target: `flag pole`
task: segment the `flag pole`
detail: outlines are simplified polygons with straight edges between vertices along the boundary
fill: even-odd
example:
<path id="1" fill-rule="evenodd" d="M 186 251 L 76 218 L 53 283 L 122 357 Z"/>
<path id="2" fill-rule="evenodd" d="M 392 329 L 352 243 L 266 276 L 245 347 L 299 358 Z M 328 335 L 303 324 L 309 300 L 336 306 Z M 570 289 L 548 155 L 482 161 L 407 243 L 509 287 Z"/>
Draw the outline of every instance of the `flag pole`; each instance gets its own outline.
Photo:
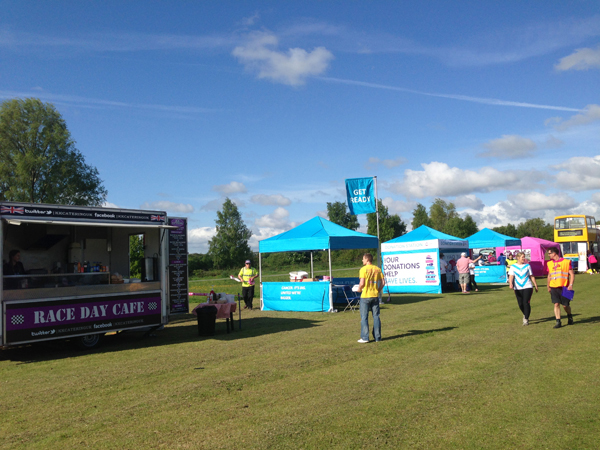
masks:
<path id="1" fill-rule="evenodd" d="M 380 251 L 381 247 L 380 242 L 379 218 L 378 203 L 377 180 L 377 175 L 372 178 L 374 179 L 375 189 L 376 211 L 377 233 L 378 242 L 377 263 L 378 267 L 380 267 Z"/>
<path id="2" fill-rule="evenodd" d="M 373 176 L 375 187 L 375 195 L 376 211 L 377 233 L 378 242 L 377 255 L 377 267 L 381 267 L 380 259 L 381 249 L 380 237 L 379 218 L 378 201 L 377 180 L 377 176 Z M 382 292 L 380 292 L 378 296 L 380 304 L 382 300 Z"/>

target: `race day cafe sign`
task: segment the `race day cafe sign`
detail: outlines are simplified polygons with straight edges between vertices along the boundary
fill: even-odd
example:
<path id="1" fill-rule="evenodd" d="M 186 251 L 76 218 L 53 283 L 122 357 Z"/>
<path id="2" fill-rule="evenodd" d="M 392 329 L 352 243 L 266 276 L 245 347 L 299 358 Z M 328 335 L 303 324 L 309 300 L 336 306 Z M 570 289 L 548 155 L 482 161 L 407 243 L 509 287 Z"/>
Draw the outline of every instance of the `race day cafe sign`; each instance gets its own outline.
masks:
<path id="1" fill-rule="evenodd" d="M 447 248 L 451 253 L 465 251 L 468 247 L 468 242 L 463 240 L 432 239 L 417 241 L 383 243 L 381 247 L 383 259 L 383 269 L 386 280 L 386 288 L 395 293 L 413 292 L 418 293 L 441 293 L 441 283 L 439 259 L 440 248 L 444 254 Z"/>

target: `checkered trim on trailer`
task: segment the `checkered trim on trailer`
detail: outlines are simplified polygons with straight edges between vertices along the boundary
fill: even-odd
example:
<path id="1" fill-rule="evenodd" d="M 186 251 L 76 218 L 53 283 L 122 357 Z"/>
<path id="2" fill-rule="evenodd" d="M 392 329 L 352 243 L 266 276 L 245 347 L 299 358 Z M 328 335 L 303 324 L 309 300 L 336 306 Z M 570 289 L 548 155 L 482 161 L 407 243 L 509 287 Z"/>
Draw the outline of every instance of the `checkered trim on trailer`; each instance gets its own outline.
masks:
<path id="1" fill-rule="evenodd" d="M 155 310 L 159 307 L 158 306 L 157 302 L 149 302 L 148 305 L 148 309 L 151 310 Z"/>
<path id="2" fill-rule="evenodd" d="M 24 315 L 15 315 L 11 317 L 11 324 L 14 325 L 20 325 L 24 323 L 25 321 Z"/>

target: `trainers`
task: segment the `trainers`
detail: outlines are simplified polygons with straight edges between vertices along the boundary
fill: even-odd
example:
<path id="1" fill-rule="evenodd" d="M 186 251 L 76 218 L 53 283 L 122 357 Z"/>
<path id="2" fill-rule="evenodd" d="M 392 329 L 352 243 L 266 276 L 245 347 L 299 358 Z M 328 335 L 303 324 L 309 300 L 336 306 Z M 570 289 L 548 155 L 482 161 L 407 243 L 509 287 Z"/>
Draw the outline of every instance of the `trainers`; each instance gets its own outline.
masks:
<path id="1" fill-rule="evenodd" d="M 370 342 L 367 340 L 363 340 L 362 338 L 357 341 L 359 343 L 366 343 Z"/>
<path id="2" fill-rule="evenodd" d="M 572 317 L 568 317 L 568 325 L 572 325 L 573 323 L 573 317 L 571 316 Z"/>
<path id="3" fill-rule="evenodd" d="M 523 319 L 523 326 L 529 325 L 529 320 L 524 318 Z"/>
<path id="4" fill-rule="evenodd" d="M 560 321 L 557 321 L 554 327 L 552 328 L 560 328 L 562 325 Z"/>

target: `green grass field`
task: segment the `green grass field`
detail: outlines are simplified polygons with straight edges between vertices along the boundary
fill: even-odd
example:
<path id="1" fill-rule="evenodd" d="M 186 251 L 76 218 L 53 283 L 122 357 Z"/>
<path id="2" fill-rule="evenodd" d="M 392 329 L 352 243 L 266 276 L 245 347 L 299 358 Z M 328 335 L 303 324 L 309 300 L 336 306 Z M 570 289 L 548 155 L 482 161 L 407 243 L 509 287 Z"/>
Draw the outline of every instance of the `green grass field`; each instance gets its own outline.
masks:
<path id="1" fill-rule="evenodd" d="M 531 324 L 525 328 L 513 293 L 506 287 L 483 285 L 480 293 L 435 295 L 396 295 L 382 307 L 382 343 L 358 344 L 360 321 L 358 312 L 322 313 L 288 313 L 243 311 L 242 330 L 226 335 L 224 321 L 217 322 L 217 336 L 199 339 L 194 316 L 179 316 L 154 337 L 142 337 L 141 333 L 107 336 L 99 349 L 88 352 L 74 351 L 65 342 L 0 351 L 0 448 L 59 448 L 310 449 L 416 448 L 471 449 L 490 448 L 597 449 L 600 432 L 600 306 L 597 294 L 600 276 L 577 275 L 573 310 L 576 324 L 556 330 L 545 280 L 537 280 L 542 290 L 533 296 Z M 224 281 L 218 292 L 237 292 L 233 281 Z M 191 286 L 192 291 L 207 287 L 200 283 Z"/>

